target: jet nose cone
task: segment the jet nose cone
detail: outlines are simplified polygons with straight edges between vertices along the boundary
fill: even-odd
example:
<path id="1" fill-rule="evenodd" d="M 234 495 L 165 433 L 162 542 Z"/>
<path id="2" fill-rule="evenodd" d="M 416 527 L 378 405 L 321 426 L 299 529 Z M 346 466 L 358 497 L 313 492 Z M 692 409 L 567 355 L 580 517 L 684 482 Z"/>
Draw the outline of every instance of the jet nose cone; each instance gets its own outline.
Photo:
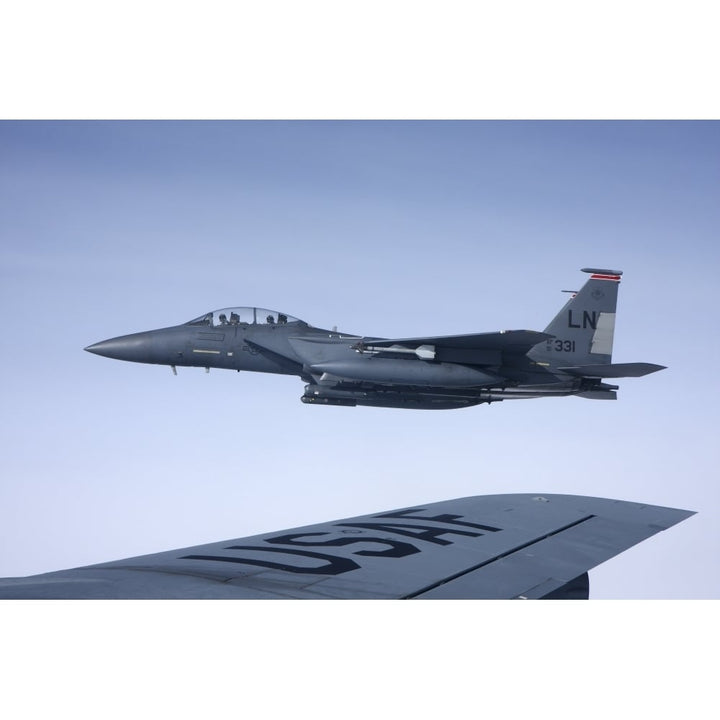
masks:
<path id="1" fill-rule="evenodd" d="M 106 349 L 106 345 L 108 345 L 109 341 L 102 341 L 97 343 L 92 344 L 84 348 L 85 351 L 95 354 L 105 356 L 107 355 Z"/>
<path id="2" fill-rule="evenodd" d="M 91 353 L 115 359 L 138 362 L 156 362 L 156 344 L 152 332 L 143 332 L 110 339 L 89 345 L 84 349 Z"/>

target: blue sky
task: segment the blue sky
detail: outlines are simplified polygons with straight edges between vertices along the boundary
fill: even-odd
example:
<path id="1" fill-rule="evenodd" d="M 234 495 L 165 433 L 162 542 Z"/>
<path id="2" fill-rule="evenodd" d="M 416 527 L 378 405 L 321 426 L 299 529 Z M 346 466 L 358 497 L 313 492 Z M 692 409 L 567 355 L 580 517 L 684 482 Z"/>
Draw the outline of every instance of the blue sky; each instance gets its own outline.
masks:
<path id="1" fill-rule="evenodd" d="M 558 492 L 612 497 L 697 510 L 699 514 L 591 572 L 592 598 L 719 598 L 720 574 L 715 570 L 720 541 L 718 466 L 718 381 L 711 364 L 718 351 L 715 303 L 718 261 L 720 126 L 717 122 L 536 122 L 468 121 L 444 122 L 7 122 L 0 123 L 0 294 L 7 324 L 2 340 L 3 446 L 0 476 L 0 576 L 26 575 L 454 497 L 505 492 Z M 643 379 L 622 380 L 618 403 L 600 403 L 573 398 L 510 402 L 446 412 L 302 406 L 302 382 L 296 378 L 180 368 L 175 378 L 168 368 L 116 362 L 82 352 L 85 345 L 117 335 L 185 322 L 210 309 L 251 304 L 285 311 L 318 326 L 385 336 L 452 334 L 515 328 L 542 330 L 565 301 L 559 290 L 580 286 L 586 265 L 622 269 L 614 361 L 660 363 L 669 369 Z"/>

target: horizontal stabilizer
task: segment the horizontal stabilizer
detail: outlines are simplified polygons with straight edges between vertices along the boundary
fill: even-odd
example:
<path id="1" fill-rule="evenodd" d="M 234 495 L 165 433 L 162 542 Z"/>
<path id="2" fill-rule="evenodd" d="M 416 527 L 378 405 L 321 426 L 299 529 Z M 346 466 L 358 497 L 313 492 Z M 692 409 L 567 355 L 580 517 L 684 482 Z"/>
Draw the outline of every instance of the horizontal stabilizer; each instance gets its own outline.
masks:
<path id="1" fill-rule="evenodd" d="M 497 350 L 520 353 L 524 353 L 537 344 L 555 336 L 540 332 L 527 330 L 508 330 L 499 332 L 448 336 L 390 339 L 363 338 L 362 343 L 376 347 L 384 347 L 388 348 L 394 345 L 411 348 L 429 345 L 439 348 L 446 348 L 476 350 Z"/>
<path id="2" fill-rule="evenodd" d="M 616 363 L 612 364 L 586 365 L 566 367 L 561 367 L 557 370 L 573 375 L 585 377 L 616 378 L 631 377 L 640 377 L 665 369 L 665 366 L 649 363 Z"/>

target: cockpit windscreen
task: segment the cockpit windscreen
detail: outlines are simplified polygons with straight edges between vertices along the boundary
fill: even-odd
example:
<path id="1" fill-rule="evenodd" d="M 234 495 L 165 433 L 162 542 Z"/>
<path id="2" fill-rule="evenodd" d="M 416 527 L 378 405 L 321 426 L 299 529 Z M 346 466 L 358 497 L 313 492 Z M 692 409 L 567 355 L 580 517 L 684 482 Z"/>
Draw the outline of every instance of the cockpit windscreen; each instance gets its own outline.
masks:
<path id="1" fill-rule="evenodd" d="M 302 323 L 299 319 L 283 313 L 262 308 L 246 307 L 233 307 L 210 312 L 187 323 L 188 325 L 218 327 L 237 325 L 263 324 L 274 325 L 284 325 L 292 323 Z"/>

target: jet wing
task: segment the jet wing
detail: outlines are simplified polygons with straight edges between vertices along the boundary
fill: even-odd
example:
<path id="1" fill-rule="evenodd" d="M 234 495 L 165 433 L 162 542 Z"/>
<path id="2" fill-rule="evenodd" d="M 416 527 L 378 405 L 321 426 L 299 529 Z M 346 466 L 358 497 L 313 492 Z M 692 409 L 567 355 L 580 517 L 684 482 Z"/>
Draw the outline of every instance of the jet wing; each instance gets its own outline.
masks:
<path id="1" fill-rule="evenodd" d="M 0 580 L 0 598 L 257 598 L 360 599 L 371 598 L 535 598 L 564 596 L 587 597 L 587 571 L 639 542 L 689 517 L 693 512 L 615 500 L 565 495 L 507 494 L 456 499 L 265 534 L 30 577 Z"/>
<path id="2" fill-rule="evenodd" d="M 408 348 L 415 348 L 425 345 L 429 345 L 439 348 L 446 348 L 476 350 L 494 350 L 524 353 L 537 344 L 554 336 L 545 333 L 527 330 L 508 330 L 499 332 L 448 336 L 390 339 L 383 339 L 363 338 L 362 343 L 376 347 L 383 347 L 400 346 Z"/>

